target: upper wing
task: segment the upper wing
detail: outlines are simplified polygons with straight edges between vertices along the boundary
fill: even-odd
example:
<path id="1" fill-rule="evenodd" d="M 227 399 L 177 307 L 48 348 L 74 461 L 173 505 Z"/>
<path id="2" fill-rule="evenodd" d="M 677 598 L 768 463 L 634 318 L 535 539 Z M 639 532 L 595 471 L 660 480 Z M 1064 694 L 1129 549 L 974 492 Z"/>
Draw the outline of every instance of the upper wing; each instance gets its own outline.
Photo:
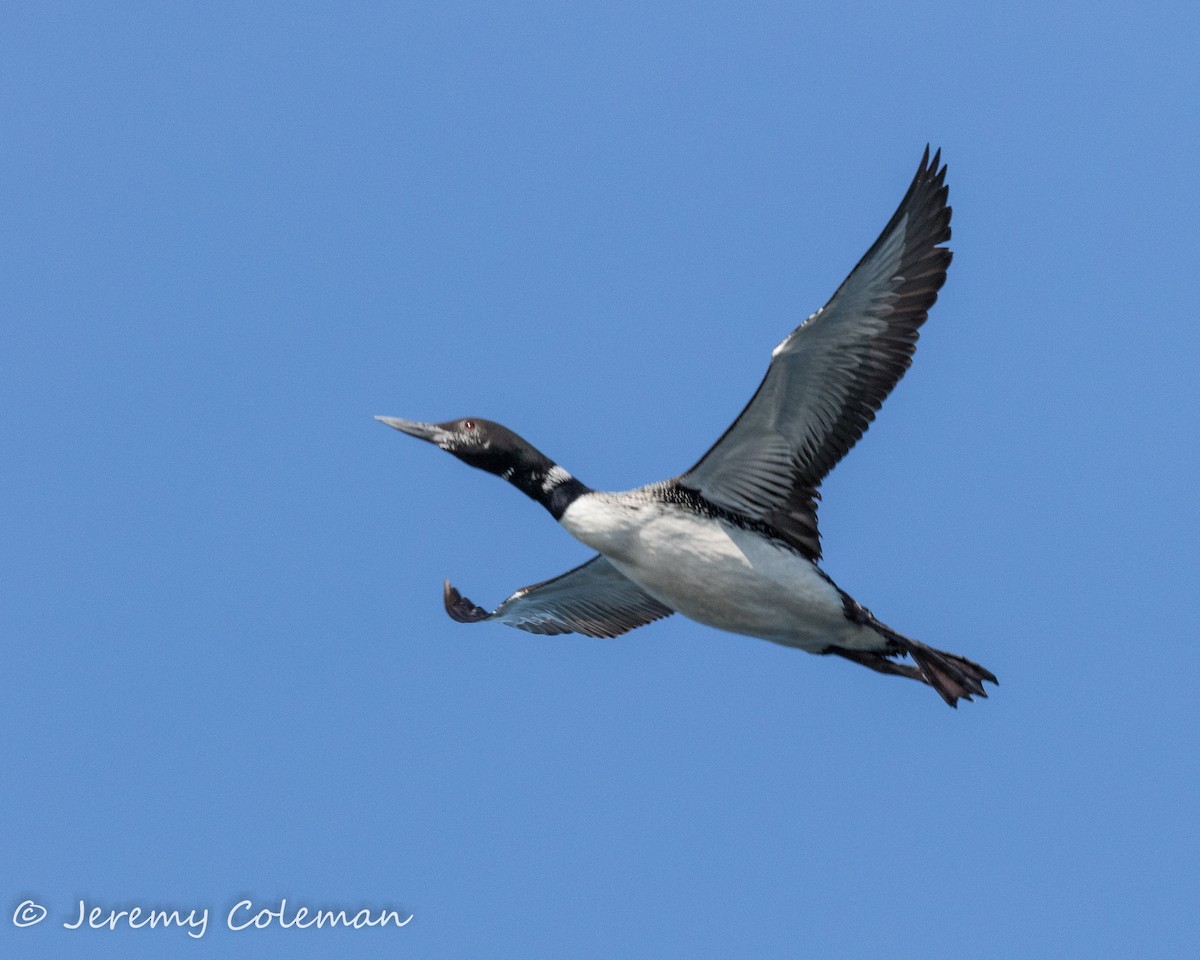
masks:
<path id="1" fill-rule="evenodd" d="M 444 601 L 447 614 L 461 622 L 495 620 L 535 634 L 558 634 L 576 632 L 593 637 L 615 637 L 635 628 L 672 614 L 672 610 L 655 600 L 622 574 L 604 556 L 598 555 L 591 560 L 553 579 L 519 589 L 490 613 L 463 597 L 447 580 L 444 589 Z"/>
<path id="2" fill-rule="evenodd" d="M 821 481 L 864 433 L 885 398 L 909 366 L 920 328 L 944 281 L 952 253 L 940 245 L 950 238 L 945 165 L 939 168 L 940 150 L 930 159 L 928 146 L 911 186 L 888 225 L 824 308 L 809 317 L 775 349 L 771 364 L 756 394 L 734 423 L 698 463 L 676 481 L 720 506 L 769 523 L 813 561 L 821 558 L 815 506 Z"/>

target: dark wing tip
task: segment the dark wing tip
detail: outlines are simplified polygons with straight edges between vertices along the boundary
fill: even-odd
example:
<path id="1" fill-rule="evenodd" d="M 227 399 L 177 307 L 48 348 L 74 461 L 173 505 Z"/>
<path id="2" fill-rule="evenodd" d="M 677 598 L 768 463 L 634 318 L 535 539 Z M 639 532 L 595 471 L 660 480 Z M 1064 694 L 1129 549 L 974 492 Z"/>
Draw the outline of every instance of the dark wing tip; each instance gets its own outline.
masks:
<path id="1" fill-rule="evenodd" d="M 458 590 L 452 586 L 448 578 L 444 583 L 444 604 L 447 614 L 453 619 L 459 622 L 466 623 L 478 622 L 486 619 L 490 616 L 489 612 L 478 606 L 468 599 L 462 596 Z"/>
<path id="2" fill-rule="evenodd" d="M 918 179 L 927 179 L 933 177 L 943 180 L 949 165 L 941 164 L 941 147 L 937 148 L 930 158 L 931 144 L 926 143 L 919 167 L 918 174 Z"/>

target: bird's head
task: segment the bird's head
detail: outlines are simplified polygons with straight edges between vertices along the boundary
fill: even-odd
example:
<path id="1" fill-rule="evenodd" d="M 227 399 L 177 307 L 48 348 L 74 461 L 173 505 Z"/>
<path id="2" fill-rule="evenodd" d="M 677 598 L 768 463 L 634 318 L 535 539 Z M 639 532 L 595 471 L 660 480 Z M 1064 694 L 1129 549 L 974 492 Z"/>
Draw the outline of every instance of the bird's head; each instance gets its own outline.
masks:
<path id="1" fill-rule="evenodd" d="M 377 420 L 397 430 L 435 444 L 470 465 L 501 477 L 544 506 L 558 520 L 572 501 L 589 489 L 522 438 L 501 424 L 478 418 L 467 418 L 440 423 L 427 423 L 380 416 Z"/>
<path id="2" fill-rule="evenodd" d="M 377 420 L 399 431 L 432 443 L 470 465 L 498 475 L 539 464 L 546 459 L 529 444 L 517 435 L 500 424 L 479 418 L 466 418 L 439 423 L 429 423 L 379 416 Z"/>

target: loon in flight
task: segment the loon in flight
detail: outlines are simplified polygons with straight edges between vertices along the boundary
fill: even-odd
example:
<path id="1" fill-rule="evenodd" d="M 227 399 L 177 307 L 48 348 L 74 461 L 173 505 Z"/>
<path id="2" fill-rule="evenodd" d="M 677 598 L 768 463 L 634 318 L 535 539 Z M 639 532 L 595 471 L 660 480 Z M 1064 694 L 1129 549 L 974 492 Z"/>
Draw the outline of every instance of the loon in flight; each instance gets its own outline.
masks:
<path id="1" fill-rule="evenodd" d="M 589 561 L 555 578 L 520 589 L 490 612 L 475 605 L 446 581 L 443 600 L 449 616 L 460 622 L 496 621 L 536 634 L 578 633 L 611 638 L 677 612 L 703 624 L 819 654 L 834 654 L 883 673 L 908 677 L 931 685 L 949 705 L 986 694 L 983 682 L 997 683 L 992 672 L 961 656 L 941 651 L 893 631 L 836 585 L 822 569 L 817 514 L 820 482 L 863 435 L 882 403 L 910 364 L 920 329 L 943 284 L 951 257 L 945 168 L 927 147 L 908 191 L 882 233 L 831 298 L 778 345 L 758 391 L 727 431 L 693 467 L 675 478 L 624 492 L 594 491 L 505 426 L 475 417 L 433 424 L 378 416 L 384 424 L 436 445 L 470 465 L 501 476 L 544 507 L 572 535 L 599 553 Z"/>

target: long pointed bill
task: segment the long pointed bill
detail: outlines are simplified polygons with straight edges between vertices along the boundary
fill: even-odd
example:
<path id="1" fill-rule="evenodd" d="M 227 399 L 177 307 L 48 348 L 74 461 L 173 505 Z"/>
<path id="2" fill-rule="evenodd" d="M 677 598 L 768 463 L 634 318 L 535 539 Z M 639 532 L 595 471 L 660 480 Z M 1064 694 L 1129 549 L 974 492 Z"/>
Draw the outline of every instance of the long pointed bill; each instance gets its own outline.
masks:
<path id="1" fill-rule="evenodd" d="M 410 435 L 439 445 L 448 435 L 446 429 L 434 424 L 380 416 L 373 418 L 390 427 Z"/>

